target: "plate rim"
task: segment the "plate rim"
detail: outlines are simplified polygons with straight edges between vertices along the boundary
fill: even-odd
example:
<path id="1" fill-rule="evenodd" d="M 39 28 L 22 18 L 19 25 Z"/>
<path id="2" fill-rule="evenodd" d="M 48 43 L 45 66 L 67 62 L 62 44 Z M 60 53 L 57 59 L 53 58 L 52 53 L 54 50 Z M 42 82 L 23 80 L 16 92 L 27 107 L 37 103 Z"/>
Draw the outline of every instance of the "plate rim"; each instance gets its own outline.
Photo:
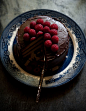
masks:
<path id="1" fill-rule="evenodd" d="M 38 10 L 33 10 L 25 12 L 21 14 L 16 17 L 10 22 L 9 23 L 5 28 L 1 36 L 0 43 L 0 47 L 1 45 L 1 40 L 4 33 L 7 27 L 16 19 L 24 14 L 34 11 L 45 11 L 43 10 L 47 11 L 45 10 L 55 12 L 67 17 L 68 18 L 74 22 L 78 27 L 81 31 L 85 40 L 86 42 L 86 40 L 85 36 L 83 32 L 77 23 L 72 19 L 66 15 L 57 11 L 46 9 L 36 9 Z M 52 86 L 48 87 L 50 86 L 44 88 L 46 88 L 55 87 L 63 85 L 63 84 L 67 83 L 77 76 L 79 72 L 80 72 L 83 67 L 85 63 L 86 59 L 85 60 L 82 66 L 78 71 L 78 73 L 74 74 L 74 77 L 73 75 L 71 79 L 67 79 L 66 81 L 61 83 L 57 85 Z M 1 55 L 1 46 L 0 48 L 0 57 Z M 8 71 L 7 69 L 4 65 L 3 63 L 3 65 L 9 73 L 9 69 Z M 18 81 L 23 82 L 21 81 L 16 78 Z M 32 85 L 32 87 L 36 87 L 34 86 Z M 2 62 L 2 59 L 1 60 Z M 15 77 L 14 76 L 14 78 L 15 78 Z M 25 84 L 25 83 L 24 82 L 24 84 Z M 30 84 L 30 86 L 31 86 L 31 85 Z"/>

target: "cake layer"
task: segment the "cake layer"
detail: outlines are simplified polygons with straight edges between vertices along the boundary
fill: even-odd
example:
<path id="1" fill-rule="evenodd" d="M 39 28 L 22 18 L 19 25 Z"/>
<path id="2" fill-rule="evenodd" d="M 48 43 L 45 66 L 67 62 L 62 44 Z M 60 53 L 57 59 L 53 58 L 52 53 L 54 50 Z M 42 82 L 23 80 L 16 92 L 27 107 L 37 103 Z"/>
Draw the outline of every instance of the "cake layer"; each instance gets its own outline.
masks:
<path id="1" fill-rule="evenodd" d="M 16 36 L 17 42 L 17 43 L 19 46 L 21 54 L 21 58 L 25 67 L 27 67 L 30 63 L 31 65 L 31 61 L 33 62 L 34 60 L 38 62 L 38 61 L 42 61 L 43 63 L 43 57 L 45 53 L 46 63 L 46 69 L 54 71 L 54 70 L 58 69 L 58 65 L 59 67 L 65 59 L 66 56 L 68 51 L 69 42 L 69 38 L 67 30 L 63 24 L 56 20 L 50 17 L 46 16 L 37 16 L 35 17 L 30 18 L 23 23 L 18 30 L 17 37 Z M 29 43 L 28 43 L 23 40 L 24 30 L 25 27 L 28 26 L 30 27 L 30 23 L 33 21 L 38 21 L 36 20 L 40 18 L 44 20 L 45 23 L 45 21 L 49 21 L 51 25 L 52 24 L 57 24 L 58 26 L 58 32 L 57 36 L 59 37 L 58 46 L 59 47 L 58 51 L 54 53 L 55 52 L 53 52 L 48 48 L 45 47 L 44 49 L 44 42 L 43 35 L 38 38 L 36 38 L 36 40 Z M 41 65 L 40 63 L 38 66 Z"/>

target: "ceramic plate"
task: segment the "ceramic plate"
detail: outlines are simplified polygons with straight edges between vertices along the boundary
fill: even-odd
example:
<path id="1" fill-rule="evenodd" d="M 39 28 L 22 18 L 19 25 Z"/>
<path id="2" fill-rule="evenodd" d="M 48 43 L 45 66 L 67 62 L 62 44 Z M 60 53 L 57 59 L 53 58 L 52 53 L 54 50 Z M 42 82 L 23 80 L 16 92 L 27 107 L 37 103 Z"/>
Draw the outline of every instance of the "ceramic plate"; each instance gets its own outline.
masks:
<path id="1" fill-rule="evenodd" d="M 16 33 L 19 27 L 23 22 L 29 18 L 34 16 L 37 15 L 45 15 L 53 17 L 55 17 L 62 22 L 66 26 L 69 31 L 70 39 L 71 37 L 69 44 L 69 48 L 68 53 L 65 60 L 63 64 L 55 74 L 51 76 L 48 76 L 44 77 L 42 87 L 48 87 L 46 88 L 59 86 L 68 82 L 73 79 L 76 75 L 78 75 L 81 70 L 83 67 L 85 63 L 86 59 L 86 40 L 84 35 L 82 31 L 78 25 L 70 18 L 63 14 L 56 11 L 50 10 L 42 9 L 40 10 L 35 10 L 29 11 L 20 15 L 14 19 L 8 24 L 3 33 L 1 37 L 1 48 L 0 46 L 1 52 L 1 60 L 4 66 L 9 73 L 15 78 L 19 81 L 27 85 L 34 86 L 34 87 L 38 87 L 38 85 L 40 77 L 38 76 L 33 75 L 29 73 L 28 73 L 21 68 L 17 63 L 17 62 L 14 57 L 13 51 L 13 47 L 16 43 L 16 38 L 15 40 L 16 34 Z"/>

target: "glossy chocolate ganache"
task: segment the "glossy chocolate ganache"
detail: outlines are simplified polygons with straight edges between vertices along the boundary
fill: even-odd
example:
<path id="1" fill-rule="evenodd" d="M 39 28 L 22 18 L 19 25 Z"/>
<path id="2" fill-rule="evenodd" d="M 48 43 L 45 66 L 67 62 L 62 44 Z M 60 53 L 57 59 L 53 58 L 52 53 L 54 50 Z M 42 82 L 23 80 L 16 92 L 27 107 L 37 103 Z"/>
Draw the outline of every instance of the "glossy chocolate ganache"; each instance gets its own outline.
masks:
<path id="1" fill-rule="evenodd" d="M 68 51 L 69 42 L 69 38 L 67 30 L 63 24 L 57 20 L 47 16 L 37 16 L 30 18 L 23 23 L 18 30 L 16 37 L 17 42 L 17 46 L 16 50 L 17 54 L 16 53 L 18 59 L 26 71 L 34 74 L 38 73 L 37 74 L 41 73 L 42 68 L 44 63 L 44 54 L 46 59 L 46 63 L 45 61 L 46 68 L 45 71 L 52 71 L 50 72 L 57 70 L 60 65 L 62 65 L 63 61 L 64 61 Z M 24 37 L 25 32 L 24 31 L 25 27 L 28 26 L 30 27 L 30 23 L 33 21 L 35 21 L 35 23 L 38 19 L 42 19 L 44 23 L 45 22 L 48 21 L 50 24 L 50 26 L 53 24 L 57 24 L 58 28 L 57 31 L 57 35 L 55 34 L 59 39 L 58 38 L 58 43 L 53 43 L 52 40 L 52 36 L 55 36 L 53 35 L 49 32 L 51 31 L 47 32 L 51 34 L 51 37 L 49 40 L 52 42 L 52 46 L 53 44 L 57 44 L 58 45 L 58 49 L 57 51 L 53 51 L 53 48 L 51 51 L 51 47 L 46 47 L 45 41 L 44 38 L 44 32 L 43 31 L 43 30 L 39 30 L 42 32 L 37 35 L 37 29 L 36 32 L 35 39 L 33 40 L 32 41 L 30 37 L 30 40 L 25 41 L 23 35 Z M 43 24 L 42 23 L 43 28 L 44 28 Z M 50 30 L 51 30 L 51 26 L 50 28 L 49 26 Z M 45 33 L 47 33 L 46 31 L 45 29 Z"/>

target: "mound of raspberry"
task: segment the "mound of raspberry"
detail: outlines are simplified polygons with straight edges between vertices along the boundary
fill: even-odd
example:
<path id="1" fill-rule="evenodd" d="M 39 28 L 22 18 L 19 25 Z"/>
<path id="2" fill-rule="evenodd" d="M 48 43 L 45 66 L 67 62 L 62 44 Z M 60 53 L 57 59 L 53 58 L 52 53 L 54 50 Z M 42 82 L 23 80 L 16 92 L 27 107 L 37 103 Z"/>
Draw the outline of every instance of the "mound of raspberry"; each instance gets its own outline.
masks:
<path id="1" fill-rule="evenodd" d="M 34 22 L 33 20 L 30 24 L 30 28 L 34 29 L 36 24 L 35 20 Z"/>
<path id="2" fill-rule="evenodd" d="M 51 49 L 53 52 L 57 52 L 59 48 L 57 44 L 53 44 L 51 47 Z"/>
<path id="3" fill-rule="evenodd" d="M 56 35 L 57 35 L 57 30 L 55 29 L 51 29 L 50 32 L 51 36 Z"/>
<path id="4" fill-rule="evenodd" d="M 52 29 L 54 29 L 58 30 L 58 28 L 57 24 L 53 24 L 49 27 Z"/>
<path id="5" fill-rule="evenodd" d="M 51 40 L 50 40 L 46 40 L 44 43 L 45 47 L 49 48 L 50 46 L 51 48 L 52 42 Z"/>
<path id="6" fill-rule="evenodd" d="M 50 40 L 51 39 L 51 35 L 49 33 L 45 33 L 44 36 L 44 40 Z"/>
<path id="7" fill-rule="evenodd" d="M 30 29 L 29 32 L 30 36 L 35 37 L 36 35 L 36 31 L 34 29 Z"/>
<path id="8" fill-rule="evenodd" d="M 50 27 L 50 22 L 46 21 L 45 21 L 43 25 L 46 26 Z"/>
<path id="9" fill-rule="evenodd" d="M 29 33 L 30 27 L 28 26 L 27 25 L 24 29 L 24 33 Z"/>
<path id="10" fill-rule="evenodd" d="M 38 34 L 37 32 L 36 37 L 38 37 L 44 33 L 42 31 L 38 31 Z"/>
<path id="11" fill-rule="evenodd" d="M 38 24 L 42 24 L 43 26 L 44 22 L 43 19 L 39 18 L 41 19 L 37 19 L 36 23 Z"/>
<path id="12" fill-rule="evenodd" d="M 50 28 L 47 26 L 46 25 L 43 29 L 44 34 L 45 33 L 49 33 L 50 32 Z"/>
<path id="13" fill-rule="evenodd" d="M 53 35 L 51 39 L 54 44 L 57 44 L 59 40 L 58 36 L 56 35 L 54 35 L 54 37 Z"/>
<path id="14" fill-rule="evenodd" d="M 38 31 L 43 31 L 43 25 L 39 24 L 35 25 L 35 29 L 38 33 Z"/>
<path id="15" fill-rule="evenodd" d="M 29 41 L 30 37 L 28 33 L 26 33 L 23 35 L 23 39 L 26 41 Z"/>

